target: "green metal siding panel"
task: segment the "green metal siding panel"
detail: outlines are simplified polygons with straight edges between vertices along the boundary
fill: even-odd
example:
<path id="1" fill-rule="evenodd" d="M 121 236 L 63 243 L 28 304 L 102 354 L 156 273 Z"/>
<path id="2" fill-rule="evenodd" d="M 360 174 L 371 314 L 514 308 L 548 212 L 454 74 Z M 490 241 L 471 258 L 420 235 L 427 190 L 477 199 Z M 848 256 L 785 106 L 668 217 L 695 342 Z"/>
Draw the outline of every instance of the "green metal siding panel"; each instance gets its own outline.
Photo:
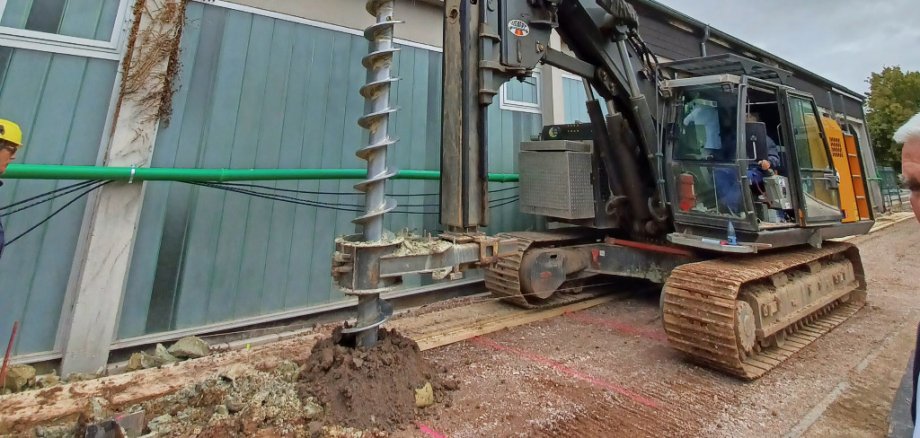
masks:
<path id="1" fill-rule="evenodd" d="M 116 62 L 18 49 L 6 49 L 12 53 L 2 75 L 4 80 L 0 86 L 0 115 L 19 123 L 24 131 L 26 147 L 16 159 L 26 163 L 45 164 L 94 165 L 102 138 L 117 66 Z M 3 295 L 3 310 L 0 314 L 0 335 L 7 334 L 14 320 L 20 320 L 22 327 L 14 354 L 24 354 L 53 350 L 61 310 L 85 207 L 85 199 L 73 204 L 44 225 L 9 247 L 0 263 L 0 279 Z M 76 182 L 72 181 L 7 180 L 0 190 L 0 205 L 5 205 Z M 73 198 L 73 194 L 2 219 L 9 239 L 24 231 Z"/>
<path id="2" fill-rule="evenodd" d="M 153 166 L 202 167 L 250 167 L 359 168 L 365 165 L 354 153 L 366 144 L 367 134 L 356 124 L 366 105 L 358 91 L 367 78 L 360 59 L 367 54 L 367 41 L 362 37 L 194 2 L 188 5 L 189 22 L 182 40 L 183 58 L 172 123 L 159 129 Z M 329 273 L 334 236 L 353 233 L 355 212 L 313 208 L 176 183 L 149 183 L 124 306 L 118 334 L 122 339 L 160 331 L 192 327 L 341 301 L 346 297 L 332 288 Z M 400 140 L 389 152 L 390 163 L 401 169 L 439 169 L 441 53 L 401 45 L 392 69 L 400 79 L 391 90 L 391 103 L 401 108 L 391 119 L 391 134 Z M 516 164 L 516 142 L 539 132 L 539 114 L 500 111 L 497 102 L 492 108 L 493 152 L 490 157 L 491 172 L 514 172 Z M 353 193 L 355 181 L 279 181 L 268 185 L 288 189 Z M 387 216 L 387 228 L 396 231 L 405 227 L 436 232 L 439 228 L 437 215 L 409 215 L 400 213 Z M 515 226 L 532 227 L 533 219 L 518 216 L 516 203 L 492 211 L 499 230 Z M 394 181 L 387 189 L 392 194 L 437 194 L 438 182 Z M 402 210 L 422 211 L 414 205 L 431 204 L 425 210 L 437 213 L 438 195 L 398 198 Z M 361 196 L 300 195 L 313 200 L 343 204 L 362 204 Z M 517 193 L 513 191 L 494 195 L 502 197 Z"/>
<path id="3" fill-rule="evenodd" d="M 539 133 L 542 122 L 542 115 L 526 112 L 499 110 L 498 105 L 492 105 L 489 110 L 488 133 L 491 145 L 489 153 L 489 166 L 490 172 L 506 172 L 515 173 L 519 172 L 518 163 L 518 155 L 520 142 L 529 140 Z M 518 230 L 539 229 L 539 222 L 535 216 L 520 213 L 518 202 L 502 205 L 508 201 L 496 201 L 500 199 L 518 195 L 519 191 L 515 189 L 492 193 L 490 197 L 495 200 L 490 209 L 490 225 L 486 228 L 486 232 L 493 233 L 510 230 Z M 489 186 L 491 190 L 516 188 L 517 183 L 494 183 Z"/>
<path id="4" fill-rule="evenodd" d="M 119 328 L 119 335 L 167 330 L 171 325 L 174 313 L 176 284 L 183 247 L 179 245 L 159 245 L 160 242 L 181 241 L 185 239 L 192 187 L 186 184 L 146 184 L 145 198 L 137 233 L 137 243 L 132 258 L 132 266 L 150 266 L 145 270 L 132 270 L 124 300 L 132 305 L 123 306 Z M 153 159 L 153 166 L 171 165 L 177 167 L 196 167 L 197 154 L 177 155 L 180 148 L 196 150 L 203 136 L 204 112 L 195 109 L 207 104 L 210 95 L 204 87 L 194 87 L 180 86 L 173 98 L 172 120 L 181 126 L 158 130 L 156 153 Z M 187 23 L 207 22 L 208 26 L 188 25 L 183 29 L 184 40 L 197 42 L 182 47 L 180 59 L 184 74 L 191 77 L 194 84 L 210 80 L 216 60 L 224 23 L 222 13 L 219 17 L 207 16 L 202 8 L 187 8 Z M 148 313 L 160 317 L 147 319 Z M 153 289 L 161 293 L 150 294 Z"/>
<path id="5" fill-rule="evenodd" d="M 258 133 L 255 167 L 278 167 L 281 149 L 281 137 L 285 115 L 283 111 L 286 103 L 288 84 L 291 69 L 294 23 L 279 22 L 273 26 L 267 64 L 268 69 L 263 104 L 260 112 L 261 120 Z M 261 304 L 271 290 L 262 286 L 266 279 L 265 273 L 268 267 L 268 247 L 270 240 L 273 211 L 279 202 L 253 198 L 250 202 L 250 211 L 247 219 L 243 258 L 240 270 L 239 288 L 235 309 L 237 314 L 263 308 Z"/>

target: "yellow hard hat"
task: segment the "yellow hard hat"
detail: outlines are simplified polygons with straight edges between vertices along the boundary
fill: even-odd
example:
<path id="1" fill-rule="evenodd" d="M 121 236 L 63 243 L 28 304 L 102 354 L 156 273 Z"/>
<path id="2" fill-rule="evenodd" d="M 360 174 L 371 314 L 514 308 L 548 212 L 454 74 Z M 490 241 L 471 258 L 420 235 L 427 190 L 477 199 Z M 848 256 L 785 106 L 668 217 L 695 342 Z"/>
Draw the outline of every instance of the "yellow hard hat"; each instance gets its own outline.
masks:
<path id="1" fill-rule="evenodd" d="M 0 119 L 0 140 L 3 140 L 13 144 L 18 148 L 22 146 L 22 131 L 18 124 L 8 120 Z"/>

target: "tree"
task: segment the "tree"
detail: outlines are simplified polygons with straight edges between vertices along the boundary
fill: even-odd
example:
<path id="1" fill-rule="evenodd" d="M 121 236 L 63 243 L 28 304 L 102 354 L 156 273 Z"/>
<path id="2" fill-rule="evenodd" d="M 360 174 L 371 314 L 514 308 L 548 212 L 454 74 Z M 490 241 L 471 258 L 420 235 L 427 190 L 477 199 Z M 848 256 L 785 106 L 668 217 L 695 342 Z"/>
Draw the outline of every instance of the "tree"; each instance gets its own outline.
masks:
<path id="1" fill-rule="evenodd" d="M 914 71 L 903 72 L 900 67 L 886 67 L 879 73 L 872 73 L 869 79 L 870 87 L 867 103 L 867 120 L 869 132 L 874 143 L 874 151 L 878 162 L 892 166 L 896 171 L 900 171 L 901 165 L 901 145 L 895 143 L 892 136 L 897 129 L 912 116 L 920 111 L 920 72 Z"/>

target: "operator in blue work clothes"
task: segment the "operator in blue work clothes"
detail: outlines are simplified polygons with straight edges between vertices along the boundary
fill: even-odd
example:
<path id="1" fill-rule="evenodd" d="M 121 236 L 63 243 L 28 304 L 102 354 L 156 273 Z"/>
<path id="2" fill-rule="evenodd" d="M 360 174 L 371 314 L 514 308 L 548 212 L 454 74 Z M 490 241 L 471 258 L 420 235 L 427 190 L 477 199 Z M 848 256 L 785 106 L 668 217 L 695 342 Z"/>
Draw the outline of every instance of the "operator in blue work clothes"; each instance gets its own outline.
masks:
<path id="1" fill-rule="evenodd" d="M 713 171 L 719 206 L 726 212 L 736 216 L 742 211 L 743 198 L 737 174 L 733 168 L 718 168 Z M 747 169 L 747 176 L 752 188 L 762 188 L 764 177 L 770 176 L 779 168 L 781 163 L 777 145 L 770 137 L 766 135 L 767 152 L 767 158 L 750 164 Z M 736 150 L 736 136 L 735 131 L 732 127 L 724 132 L 722 138 L 721 157 L 713 157 L 722 161 L 731 161 Z M 759 116 L 755 113 L 748 113 L 747 122 L 760 122 Z"/>
<path id="2" fill-rule="evenodd" d="M 0 175 L 6 172 L 9 163 L 15 159 L 17 151 L 22 148 L 22 131 L 18 125 L 8 120 L 4 120 L 0 119 Z M 0 223 L 0 257 L 2 257 L 5 238 L 2 223 Z M 0 187 L 4 183 L 0 180 Z"/>
<path id="3" fill-rule="evenodd" d="M 764 175 L 768 176 L 772 173 L 779 168 L 781 164 L 778 147 L 772 138 L 768 134 L 765 137 L 768 153 L 767 159 L 763 159 L 753 164 L 753 169 L 749 169 L 748 175 L 755 184 L 762 184 Z M 747 115 L 747 122 L 752 123 L 757 123 L 761 122 L 759 114 L 752 112 Z M 761 172 L 751 172 L 751 170 L 757 170 L 757 166 Z"/>

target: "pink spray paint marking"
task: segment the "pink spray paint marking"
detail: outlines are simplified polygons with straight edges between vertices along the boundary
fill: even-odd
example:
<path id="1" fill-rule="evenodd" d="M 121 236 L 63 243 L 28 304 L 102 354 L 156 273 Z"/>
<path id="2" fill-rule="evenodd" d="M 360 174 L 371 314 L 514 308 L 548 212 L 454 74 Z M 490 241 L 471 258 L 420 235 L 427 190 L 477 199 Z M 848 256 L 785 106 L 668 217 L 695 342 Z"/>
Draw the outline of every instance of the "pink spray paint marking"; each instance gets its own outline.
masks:
<path id="1" fill-rule="evenodd" d="M 651 408 L 656 409 L 660 407 L 658 402 L 642 395 L 636 393 L 618 385 L 602 380 L 535 353 L 516 348 L 503 345 L 487 338 L 476 337 L 471 339 L 470 341 L 479 345 L 488 347 L 500 351 L 510 352 L 526 358 L 532 361 L 552 368 L 562 373 L 590 383 L 596 386 L 616 393 L 627 397 L 635 402 Z"/>
<path id="2" fill-rule="evenodd" d="M 610 320 L 603 319 L 575 313 L 566 313 L 565 316 L 575 321 L 587 324 L 602 326 L 622 333 L 643 337 L 657 341 L 663 342 L 667 342 L 667 335 L 661 331 L 647 330 L 632 325 Z"/>
<path id="3" fill-rule="evenodd" d="M 420 431 L 431 438 L 447 438 L 447 436 L 420 422 L 415 422 Z"/>

